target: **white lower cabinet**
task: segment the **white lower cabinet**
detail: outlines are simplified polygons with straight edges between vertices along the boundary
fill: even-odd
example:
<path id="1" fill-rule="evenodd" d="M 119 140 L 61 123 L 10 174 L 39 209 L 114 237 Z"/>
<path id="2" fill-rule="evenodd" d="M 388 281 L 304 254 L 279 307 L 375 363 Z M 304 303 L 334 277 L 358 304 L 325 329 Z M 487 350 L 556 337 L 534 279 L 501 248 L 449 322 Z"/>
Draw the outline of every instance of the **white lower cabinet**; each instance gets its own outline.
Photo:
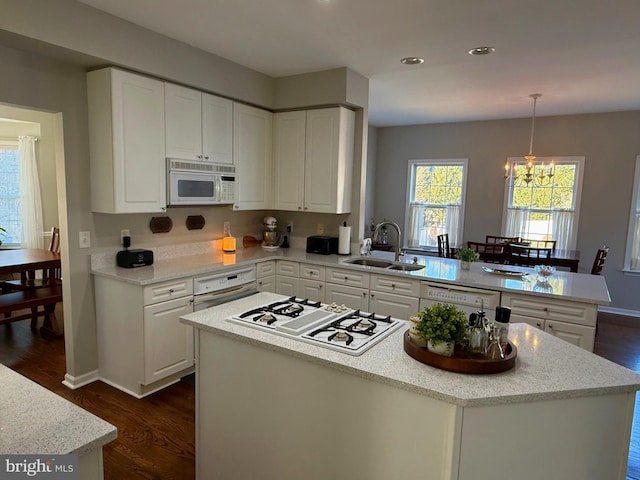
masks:
<path id="1" fill-rule="evenodd" d="M 193 311 L 193 281 L 190 277 L 144 286 L 138 286 L 105 277 L 95 276 L 96 314 L 98 345 L 98 375 L 100 380 L 133 396 L 141 398 L 180 380 L 180 378 L 194 372 L 194 347 L 193 328 L 180 322 L 180 317 Z"/>
<path id="2" fill-rule="evenodd" d="M 408 320 L 411 316 L 416 315 L 419 311 L 419 298 L 415 297 L 407 297 L 403 295 L 399 295 L 382 292 L 376 292 L 371 289 L 369 301 L 369 310 L 380 315 L 389 315 L 392 317 L 404 320 Z"/>
<path id="3" fill-rule="evenodd" d="M 298 286 L 298 296 L 304 299 L 314 302 L 325 302 L 325 284 L 323 281 L 319 281 L 300 278 Z"/>
<path id="4" fill-rule="evenodd" d="M 187 326 L 179 321 L 180 317 L 193 312 L 193 302 L 192 297 L 184 297 L 144 307 L 144 384 L 150 384 L 172 374 L 177 373 L 194 365 L 194 351 L 192 327 Z"/>
<path id="5" fill-rule="evenodd" d="M 564 300 L 548 299 L 526 295 L 503 293 L 501 301 L 502 305 L 511 308 L 512 312 L 510 321 L 514 323 L 520 322 L 529 324 L 566 341 L 592 352 L 594 347 L 597 313 L 597 305 Z"/>
<path id="6" fill-rule="evenodd" d="M 325 287 L 325 302 L 329 304 L 334 303 L 341 305 L 343 304 L 352 309 L 359 309 L 367 312 L 369 308 L 369 293 L 368 289 L 338 285 L 326 282 Z"/>
<path id="7" fill-rule="evenodd" d="M 299 268 L 299 263 L 294 261 L 282 260 L 278 260 L 276 263 L 276 278 L 275 280 L 276 288 L 275 292 L 279 294 L 290 296 L 298 296 Z"/>
<path id="8" fill-rule="evenodd" d="M 276 293 L 276 264 L 275 260 L 268 260 L 270 261 L 262 262 L 257 264 L 257 287 L 258 291 L 263 291 Z"/>

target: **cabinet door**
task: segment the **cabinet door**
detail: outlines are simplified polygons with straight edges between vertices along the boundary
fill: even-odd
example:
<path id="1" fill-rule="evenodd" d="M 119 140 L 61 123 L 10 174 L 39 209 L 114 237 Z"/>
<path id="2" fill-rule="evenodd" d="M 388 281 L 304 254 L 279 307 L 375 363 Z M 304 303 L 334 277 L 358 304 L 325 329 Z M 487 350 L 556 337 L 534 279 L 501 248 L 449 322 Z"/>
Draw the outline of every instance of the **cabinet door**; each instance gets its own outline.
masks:
<path id="1" fill-rule="evenodd" d="M 303 209 L 305 180 L 304 172 L 305 164 L 305 135 L 306 111 L 295 111 L 274 114 L 274 152 L 273 156 L 274 166 L 274 208 L 278 210 L 290 210 L 297 211 Z"/>
<path id="2" fill-rule="evenodd" d="M 108 68 L 87 73 L 89 118 L 92 211 L 104 213 L 156 213 L 166 211 L 166 186 L 164 108 L 164 86 L 163 82 L 116 69 Z"/>
<path id="3" fill-rule="evenodd" d="M 567 323 L 550 320 L 547 320 L 545 326 L 545 332 L 549 333 L 559 338 L 589 351 L 593 351 L 595 338 L 595 328 L 586 326 Z"/>
<path id="4" fill-rule="evenodd" d="M 281 276 L 279 274 L 276 278 L 276 287 L 275 291 L 279 294 L 289 296 L 298 296 L 298 283 L 299 279 L 296 277 Z"/>
<path id="5" fill-rule="evenodd" d="M 165 83 L 166 137 L 166 156 L 172 158 L 179 158 L 191 160 L 202 160 L 202 92 L 169 83 Z"/>
<path id="6" fill-rule="evenodd" d="M 364 311 L 369 311 L 369 299 L 368 290 L 366 289 L 359 288 L 326 283 L 325 286 L 325 302 L 330 304 L 335 303 L 339 305 L 343 304 L 352 309 L 360 309 Z"/>
<path id="7" fill-rule="evenodd" d="M 263 262 L 257 264 L 257 278 L 267 277 L 268 276 L 272 276 L 276 274 L 276 264 L 275 260 L 271 260 Z"/>
<path id="8" fill-rule="evenodd" d="M 531 317 L 524 316 L 512 313 L 510 320 L 511 323 L 525 323 L 532 326 L 544 331 L 545 329 L 545 320 Z"/>
<path id="9" fill-rule="evenodd" d="M 191 296 L 176 299 L 144 307 L 144 381 L 146 385 L 191 367 L 194 365 L 194 347 L 193 328 L 178 321 L 180 317 L 193 311 L 193 301 Z"/>
<path id="10" fill-rule="evenodd" d="M 234 163 L 236 167 L 236 201 L 234 205 L 234 210 L 256 210 L 270 208 L 271 204 L 271 177 L 272 113 L 267 111 L 245 105 L 234 103 L 233 148 Z"/>
<path id="11" fill-rule="evenodd" d="M 204 93 L 202 95 L 202 150 L 203 160 L 219 164 L 233 164 L 233 102 L 227 99 Z"/>
<path id="12" fill-rule="evenodd" d="M 257 288 L 260 292 L 264 291 L 269 292 L 276 293 L 276 283 L 275 279 L 276 279 L 275 275 L 261 277 L 257 279 Z"/>
<path id="13" fill-rule="evenodd" d="M 307 299 L 314 302 L 325 302 L 324 286 L 324 282 L 306 279 L 300 279 L 298 285 L 298 296 L 304 299 Z"/>
<path id="14" fill-rule="evenodd" d="M 419 312 L 419 299 L 416 297 L 408 297 L 401 295 L 392 294 L 384 292 L 371 291 L 369 301 L 369 311 L 382 315 L 389 315 L 395 318 L 406 320 Z"/>
<path id="15" fill-rule="evenodd" d="M 307 111 L 305 153 L 305 174 L 304 209 L 312 212 L 331 213 L 349 213 L 351 204 L 354 133 L 354 123 L 355 115 L 353 111 L 340 107 L 325 109 L 320 109 Z"/>

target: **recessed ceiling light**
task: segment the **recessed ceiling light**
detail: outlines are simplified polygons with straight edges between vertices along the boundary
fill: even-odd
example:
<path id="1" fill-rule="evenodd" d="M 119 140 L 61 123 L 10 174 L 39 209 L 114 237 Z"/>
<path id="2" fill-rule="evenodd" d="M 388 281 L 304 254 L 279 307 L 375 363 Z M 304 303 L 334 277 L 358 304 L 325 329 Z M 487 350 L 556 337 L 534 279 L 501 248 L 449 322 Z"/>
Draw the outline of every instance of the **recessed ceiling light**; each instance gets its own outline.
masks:
<path id="1" fill-rule="evenodd" d="M 415 65 L 420 64 L 424 62 L 424 59 L 419 57 L 405 57 L 400 60 L 402 64 L 409 65 Z"/>
<path id="2" fill-rule="evenodd" d="M 495 47 L 484 46 L 482 47 L 475 47 L 468 51 L 469 54 L 474 56 L 478 56 L 487 55 L 492 53 L 495 52 Z"/>

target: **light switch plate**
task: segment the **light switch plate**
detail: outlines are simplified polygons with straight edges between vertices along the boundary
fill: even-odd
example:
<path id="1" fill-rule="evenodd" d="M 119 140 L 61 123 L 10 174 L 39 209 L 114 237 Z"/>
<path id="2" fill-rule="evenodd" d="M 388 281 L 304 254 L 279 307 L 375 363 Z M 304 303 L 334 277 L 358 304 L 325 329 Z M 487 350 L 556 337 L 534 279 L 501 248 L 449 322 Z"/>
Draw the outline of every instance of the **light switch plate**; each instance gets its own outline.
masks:
<path id="1" fill-rule="evenodd" d="M 79 248 L 91 248 L 90 232 L 91 231 L 80 231 L 79 234 Z"/>

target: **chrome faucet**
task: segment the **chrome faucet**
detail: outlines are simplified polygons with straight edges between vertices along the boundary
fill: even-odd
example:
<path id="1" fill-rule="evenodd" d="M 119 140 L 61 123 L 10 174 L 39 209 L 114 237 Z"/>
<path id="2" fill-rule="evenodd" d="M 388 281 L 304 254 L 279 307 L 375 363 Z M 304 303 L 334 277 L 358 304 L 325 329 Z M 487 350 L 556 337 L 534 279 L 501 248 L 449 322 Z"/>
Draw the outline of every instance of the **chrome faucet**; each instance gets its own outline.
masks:
<path id="1" fill-rule="evenodd" d="M 398 262 L 400 257 L 398 256 L 403 255 L 402 250 L 402 239 L 400 227 L 394 222 L 387 221 L 383 221 L 376 226 L 373 236 L 374 240 L 378 235 L 380 229 L 385 226 L 389 226 L 393 227 L 396 231 L 397 235 L 397 244 L 395 252 L 395 261 Z"/>

